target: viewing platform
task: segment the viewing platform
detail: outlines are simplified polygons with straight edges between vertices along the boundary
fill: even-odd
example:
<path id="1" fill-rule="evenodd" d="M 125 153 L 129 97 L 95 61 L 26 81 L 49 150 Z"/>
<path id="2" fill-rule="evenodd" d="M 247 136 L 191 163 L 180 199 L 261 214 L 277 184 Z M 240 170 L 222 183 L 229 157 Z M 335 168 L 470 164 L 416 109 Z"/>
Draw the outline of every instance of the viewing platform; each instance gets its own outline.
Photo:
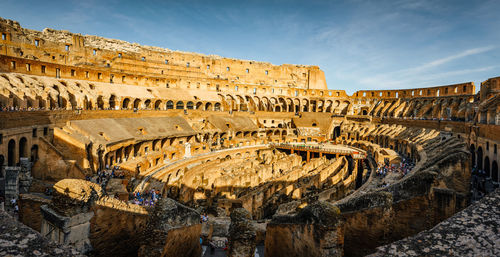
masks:
<path id="1" fill-rule="evenodd" d="M 309 161 L 311 157 L 321 157 L 324 155 L 334 155 L 336 159 L 340 156 L 350 156 L 354 159 L 365 159 L 367 155 L 366 152 L 360 149 L 349 146 L 341 145 L 336 145 L 329 143 L 282 143 L 278 144 L 270 144 L 270 146 L 279 149 L 284 150 L 288 150 L 292 153 L 297 152 L 305 152 L 306 156 L 306 161 Z"/>

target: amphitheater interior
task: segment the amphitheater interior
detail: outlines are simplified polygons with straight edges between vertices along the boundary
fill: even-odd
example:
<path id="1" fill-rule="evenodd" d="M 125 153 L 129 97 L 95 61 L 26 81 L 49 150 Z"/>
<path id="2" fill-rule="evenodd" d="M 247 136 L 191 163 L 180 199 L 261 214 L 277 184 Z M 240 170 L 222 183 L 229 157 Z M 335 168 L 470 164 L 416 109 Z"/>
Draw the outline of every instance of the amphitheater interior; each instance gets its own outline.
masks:
<path id="1" fill-rule="evenodd" d="M 10 232 L 0 236 L 0 255 L 111 256 L 203 256 L 226 247 L 227 256 L 320 256 L 379 256 L 500 255 L 499 211 L 500 77 L 490 78 L 481 83 L 478 93 L 473 82 L 422 88 L 391 90 L 360 90 L 349 96 L 344 90 L 328 90 L 323 71 L 316 66 L 269 63 L 184 52 L 50 29 L 39 31 L 24 28 L 14 21 L 0 18 L 0 196 L 3 201 L 0 226 Z"/>

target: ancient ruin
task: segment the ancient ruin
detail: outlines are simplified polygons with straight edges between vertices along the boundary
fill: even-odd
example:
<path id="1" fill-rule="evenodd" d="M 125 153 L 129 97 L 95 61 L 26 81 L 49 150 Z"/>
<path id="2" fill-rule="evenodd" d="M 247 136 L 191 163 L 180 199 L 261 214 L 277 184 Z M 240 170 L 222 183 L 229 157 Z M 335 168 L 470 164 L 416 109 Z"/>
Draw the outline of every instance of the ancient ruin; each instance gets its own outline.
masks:
<path id="1" fill-rule="evenodd" d="M 49 29 L 37 31 L 24 28 L 17 22 L 0 18 L 0 203 L 0 227 L 9 233 L 0 236 L 0 255 L 27 254 L 109 256 L 197 256 L 225 248 L 228 256 L 312 256 L 354 256 L 447 255 L 445 254 L 499 256 L 499 187 L 500 103 L 500 77 L 490 78 L 481 83 L 478 94 L 473 82 L 422 88 L 391 90 L 360 90 L 349 96 L 344 90 L 328 90 L 323 70 L 316 66 L 269 63 L 184 52 L 129 43 L 124 41 Z M 447 233 L 458 236 L 459 240 L 446 237 Z M 8 215 L 17 216 L 21 225 Z M 415 247 L 415 239 L 423 244 Z"/>

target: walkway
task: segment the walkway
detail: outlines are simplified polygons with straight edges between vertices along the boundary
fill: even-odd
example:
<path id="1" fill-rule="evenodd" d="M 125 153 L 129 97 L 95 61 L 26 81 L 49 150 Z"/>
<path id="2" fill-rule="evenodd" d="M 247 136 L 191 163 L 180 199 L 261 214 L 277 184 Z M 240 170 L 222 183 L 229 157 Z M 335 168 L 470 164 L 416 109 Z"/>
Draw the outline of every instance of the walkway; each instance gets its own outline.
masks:
<path id="1" fill-rule="evenodd" d="M 309 154 L 311 152 L 320 153 L 320 157 L 323 154 L 332 154 L 337 156 L 342 155 L 351 155 L 355 159 L 366 159 L 366 151 L 351 146 L 343 145 L 338 145 L 327 143 L 323 144 L 301 143 L 281 143 L 279 144 L 272 144 L 270 145 L 276 147 L 274 148 L 291 150 L 292 152 L 297 151 L 305 151 Z"/>

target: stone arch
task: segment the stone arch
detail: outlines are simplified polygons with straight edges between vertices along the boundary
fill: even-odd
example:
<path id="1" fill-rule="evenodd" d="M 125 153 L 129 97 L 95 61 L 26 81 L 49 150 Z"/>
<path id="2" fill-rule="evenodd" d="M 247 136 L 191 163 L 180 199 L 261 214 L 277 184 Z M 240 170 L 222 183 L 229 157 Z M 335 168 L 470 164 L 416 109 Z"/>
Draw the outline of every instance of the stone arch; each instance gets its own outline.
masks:
<path id="1" fill-rule="evenodd" d="M 334 140 L 339 137 L 340 137 L 341 130 L 340 126 L 335 126 L 337 127 L 334 127 L 332 134 L 332 139 Z"/>
<path id="2" fill-rule="evenodd" d="M 472 144 L 470 145 L 471 161 L 472 167 L 475 167 L 476 165 L 476 157 L 475 148 L 474 144 Z"/>
<path id="3" fill-rule="evenodd" d="M 183 101 L 178 101 L 176 104 L 176 109 L 184 109 L 184 105 Z"/>
<path id="4" fill-rule="evenodd" d="M 262 106 L 261 99 L 257 96 L 253 96 L 253 101 L 255 105 L 255 110 L 258 111 L 262 111 Z"/>
<path id="5" fill-rule="evenodd" d="M 103 96 L 99 95 L 101 96 L 98 96 L 97 101 L 97 105 L 98 109 L 103 110 L 104 108 L 104 103 Z"/>
<path id="6" fill-rule="evenodd" d="M 237 104 L 235 98 L 231 95 L 227 94 L 225 100 L 228 105 L 229 111 L 236 111 L 237 109 Z"/>
<path id="7" fill-rule="evenodd" d="M 169 109 L 174 109 L 174 102 L 172 100 L 168 100 L 170 101 L 167 101 L 166 106 L 167 111 Z"/>
<path id="8" fill-rule="evenodd" d="M 288 105 L 287 104 L 284 98 L 283 97 L 279 97 L 278 99 L 279 105 L 280 103 L 281 110 L 282 112 L 286 112 L 287 110 Z"/>
<path id="9" fill-rule="evenodd" d="M 129 109 L 130 101 L 130 99 L 129 98 L 125 98 L 122 102 L 122 109 Z"/>
<path id="10" fill-rule="evenodd" d="M 140 108 L 141 100 L 137 98 L 137 99 L 134 100 L 133 107 L 134 109 L 138 109 Z"/>
<path id="11" fill-rule="evenodd" d="M 31 147 L 30 154 L 30 158 L 32 162 L 36 162 L 34 161 L 38 160 L 38 146 L 39 145 L 35 144 Z"/>
<path id="12" fill-rule="evenodd" d="M 248 111 L 248 105 L 246 101 L 242 96 L 238 95 L 237 96 L 237 102 L 238 106 L 237 106 L 238 108 L 237 109 L 241 111 Z"/>
<path id="13" fill-rule="evenodd" d="M 144 102 L 144 106 L 146 109 L 150 109 L 151 107 L 151 101 L 152 100 L 148 99 Z"/>
<path id="14" fill-rule="evenodd" d="M 481 146 L 479 146 L 477 150 L 477 159 L 476 157 L 477 163 L 477 168 L 480 170 L 484 169 L 483 168 L 483 150 Z"/>
<path id="15" fill-rule="evenodd" d="M 154 108 L 155 110 L 159 110 L 161 109 L 162 101 L 160 100 L 156 100 L 154 104 Z"/>
<path id="16" fill-rule="evenodd" d="M 7 162 L 7 166 L 14 166 L 16 163 L 16 152 L 15 147 L 16 149 L 16 143 L 14 139 L 10 139 L 12 140 L 9 140 L 8 145 L 7 157 L 8 161 Z"/>
<path id="17" fill-rule="evenodd" d="M 309 103 L 308 99 L 302 99 L 302 111 L 304 112 L 308 112 L 309 110 Z"/>
<path id="18" fill-rule="evenodd" d="M 116 107 L 116 96 L 112 94 L 109 99 L 109 105 L 110 109 L 115 109 Z"/>
<path id="19" fill-rule="evenodd" d="M 186 105 L 186 109 L 190 109 L 190 110 L 194 109 L 194 103 L 192 101 L 188 101 Z"/>
<path id="20" fill-rule="evenodd" d="M 70 105 L 72 106 L 69 106 L 73 109 L 78 108 L 78 105 L 76 100 L 75 95 L 68 92 L 68 96 Z M 29 99 L 28 98 L 28 103 L 30 106 L 28 107 L 32 107 L 32 105 L 33 105 L 31 100 Z"/>
<path id="21" fill-rule="evenodd" d="M 19 158 L 24 157 L 28 157 L 28 148 L 27 143 L 28 145 L 27 139 L 24 137 L 22 137 L 19 141 Z"/>
<path id="22" fill-rule="evenodd" d="M 499 177 L 499 172 L 498 165 L 497 161 L 493 161 L 492 164 L 491 170 L 491 174 L 492 180 L 496 182 L 500 182 Z"/>
<path id="23" fill-rule="evenodd" d="M 294 111 L 295 112 L 300 112 L 300 100 L 298 98 L 294 98 L 296 99 L 293 99 Z"/>
<path id="24" fill-rule="evenodd" d="M 293 100 L 291 98 L 287 98 L 286 101 L 288 112 L 294 112 L 294 107 Z"/>
<path id="25" fill-rule="evenodd" d="M 195 109 L 199 110 L 203 108 L 203 103 L 201 102 L 197 102 L 195 106 Z"/>
<path id="26" fill-rule="evenodd" d="M 214 111 L 221 111 L 221 103 L 217 102 L 218 103 L 215 103 L 214 107 Z"/>
<path id="27" fill-rule="evenodd" d="M 331 100 L 327 100 L 326 102 L 326 106 L 325 111 L 330 113 L 332 112 L 333 102 Z"/>
<path id="28" fill-rule="evenodd" d="M 212 103 L 208 102 L 205 104 L 205 110 L 207 111 L 211 111 L 212 109 Z"/>
<path id="29" fill-rule="evenodd" d="M 487 176 L 490 177 L 491 175 L 490 164 L 490 160 L 488 156 L 487 155 L 484 159 L 484 171 L 485 171 Z"/>

